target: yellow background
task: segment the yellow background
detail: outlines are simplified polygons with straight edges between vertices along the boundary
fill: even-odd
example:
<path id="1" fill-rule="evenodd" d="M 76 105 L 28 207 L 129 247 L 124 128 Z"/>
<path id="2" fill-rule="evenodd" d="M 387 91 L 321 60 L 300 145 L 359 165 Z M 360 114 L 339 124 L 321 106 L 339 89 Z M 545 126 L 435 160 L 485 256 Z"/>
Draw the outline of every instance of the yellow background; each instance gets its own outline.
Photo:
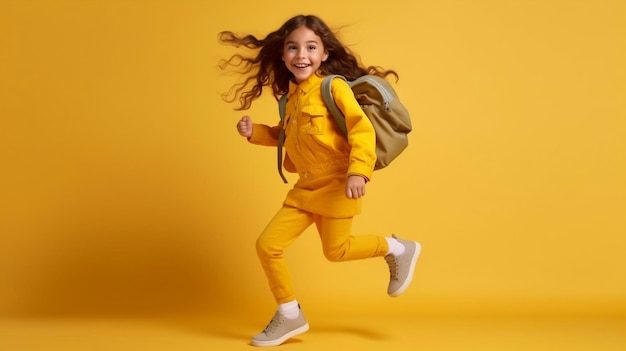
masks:
<path id="1" fill-rule="evenodd" d="M 301 304 L 309 309 L 401 313 L 423 316 L 555 316 L 626 317 L 626 21 L 626 2 L 615 0 L 477 1 L 271 1 L 158 1 L 1 0 L 0 15 L 0 316 L 140 315 L 147 313 L 237 313 L 240 321 L 253 314 L 259 329 L 275 308 L 254 250 L 255 238 L 280 205 L 287 190 L 275 172 L 275 149 L 251 146 L 238 136 L 234 126 L 241 114 L 219 96 L 239 79 L 216 68 L 220 60 L 238 51 L 218 44 L 217 32 L 227 30 L 264 36 L 295 14 L 317 14 L 333 27 L 342 27 L 339 37 L 368 63 L 399 71 L 397 91 L 414 118 L 409 149 L 388 169 L 378 171 L 368 189 L 363 214 L 355 218 L 354 233 L 396 234 L 422 242 L 423 250 L 412 287 L 398 300 L 386 297 L 387 269 L 382 259 L 337 264 L 325 261 L 315 231 L 310 230 L 287 252 Z M 275 123 L 278 107 L 268 93 L 247 112 L 256 122 Z"/>

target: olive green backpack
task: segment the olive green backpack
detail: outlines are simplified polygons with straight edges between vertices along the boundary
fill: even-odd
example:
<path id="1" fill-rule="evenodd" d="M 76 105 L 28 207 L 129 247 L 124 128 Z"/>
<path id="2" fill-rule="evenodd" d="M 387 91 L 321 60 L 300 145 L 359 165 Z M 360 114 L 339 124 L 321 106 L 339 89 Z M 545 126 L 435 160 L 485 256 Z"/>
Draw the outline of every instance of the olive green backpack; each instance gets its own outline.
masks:
<path id="1" fill-rule="evenodd" d="M 400 101 L 394 89 L 386 79 L 373 75 L 366 75 L 351 81 L 340 75 L 330 75 L 324 78 L 321 87 L 322 96 L 327 108 L 336 121 L 337 125 L 344 135 L 348 134 L 344 115 L 337 106 L 332 95 L 331 88 L 332 80 L 336 78 L 343 79 L 349 84 L 358 102 L 375 129 L 376 135 L 376 152 L 377 158 L 374 170 L 378 170 L 386 167 L 401 153 L 408 147 L 408 135 L 412 130 L 411 118 L 407 110 Z M 284 128 L 281 128 L 278 143 L 278 170 L 283 182 L 288 183 L 282 172 L 282 146 L 284 142 Z M 279 111 L 282 125 L 285 116 L 286 94 L 279 100 Z"/>

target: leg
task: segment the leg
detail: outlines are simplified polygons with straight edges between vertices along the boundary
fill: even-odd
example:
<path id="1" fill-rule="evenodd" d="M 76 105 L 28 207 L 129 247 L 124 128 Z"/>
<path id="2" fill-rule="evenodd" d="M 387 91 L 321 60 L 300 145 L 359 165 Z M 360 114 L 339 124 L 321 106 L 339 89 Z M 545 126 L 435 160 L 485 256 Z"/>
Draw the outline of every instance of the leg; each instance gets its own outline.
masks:
<path id="1" fill-rule="evenodd" d="M 390 270 L 390 280 L 387 292 L 391 297 L 400 296 L 408 287 L 412 280 L 416 263 L 421 251 L 421 245 L 416 242 L 398 239 L 395 235 L 389 239 L 383 237 L 371 235 L 354 236 L 350 234 L 352 218 L 329 218 L 315 215 L 315 222 L 321 237 L 324 253 L 329 260 L 334 262 L 360 259 L 373 257 L 384 256 Z M 399 246 L 401 250 L 390 250 L 390 245 Z"/>
<path id="2" fill-rule="evenodd" d="M 261 263 L 269 282 L 270 287 L 276 301 L 279 305 L 278 310 L 270 322 L 262 332 L 251 339 L 252 346 L 278 346 L 288 339 L 308 331 L 309 325 L 296 302 L 291 280 L 283 254 L 285 248 L 292 244 L 307 227 L 313 223 L 313 215 L 292 207 L 283 206 L 274 217 L 257 240 L 256 247 Z M 293 319 L 280 311 L 282 307 L 293 304 L 297 309 L 297 314 Z"/>
<path id="3" fill-rule="evenodd" d="M 320 236 L 325 257 L 332 262 L 355 260 L 374 257 L 381 257 L 386 255 L 388 250 L 387 240 L 383 236 L 367 235 L 361 235 L 357 236 L 351 235 L 352 222 L 352 218 L 332 218 L 315 215 L 315 222 Z"/>
<path id="4" fill-rule="evenodd" d="M 275 299 L 278 304 L 286 303 L 295 299 L 295 297 L 291 279 L 283 253 L 285 248 L 294 242 L 305 229 L 313 223 L 313 217 L 311 214 L 292 207 L 283 206 L 272 219 L 257 240 L 256 245 L 258 255 L 267 278 L 272 292 Z"/>

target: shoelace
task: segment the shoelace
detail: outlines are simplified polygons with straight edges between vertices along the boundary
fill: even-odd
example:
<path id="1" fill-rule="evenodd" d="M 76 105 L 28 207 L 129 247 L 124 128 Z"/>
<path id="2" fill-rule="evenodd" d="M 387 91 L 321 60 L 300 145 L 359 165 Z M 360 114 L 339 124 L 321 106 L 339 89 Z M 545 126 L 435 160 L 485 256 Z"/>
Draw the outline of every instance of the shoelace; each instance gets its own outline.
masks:
<path id="1" fill-rule="evenodd" d="M 399 266 L 397 257 L 393 255 L 388 255 L 384 257 L 386 258 L 385 259 L 388 264 L 390 273 L 390 279 L 397 280 L 399 274 L 398 270 L 398 266 Z"/>
<path id="2" fill-rule="evenodd" d="M 264 330 L 265 334 L 273 332 L 272 331 L 280 326 L 281 322 L 279 319 L 278 320 L 276 315 L 269 323 Z"/>

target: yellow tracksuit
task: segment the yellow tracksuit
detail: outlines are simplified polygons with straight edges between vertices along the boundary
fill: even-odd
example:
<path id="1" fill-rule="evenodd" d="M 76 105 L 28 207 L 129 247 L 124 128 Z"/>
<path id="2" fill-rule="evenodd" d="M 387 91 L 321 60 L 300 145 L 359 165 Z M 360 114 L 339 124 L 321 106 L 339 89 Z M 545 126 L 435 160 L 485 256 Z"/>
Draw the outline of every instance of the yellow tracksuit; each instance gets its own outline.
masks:
<path id="1" fill-rule="evenodd" d="M 277 303 L 285 303 L 295 299 L 294 291 L 284 258 L 283 252 L 306 228 L 315 222 L 326 258 L 332 261 L 343 261 L 382 256 L 386 254 L 388 247 L 385 237 L 370 235 L 351 236 L 352 217 L 361 212 L 361 199 L 348 199 L 345 194 L 345 186 L 348 175 L 360 175 L 369 180 L 372 175 L 375 162 L 375 133 L 371 123 L 360 107 L 347 83 L 338 79 L 333 80 L 332 91 L 338 106 L 345 116 L 349 133 L 347 138 L 340 132 L 325 105 L 320 90 L 322 77 L 313 75 L 300 84 L 290 83 L 284 126 L 286 138 L 284 145 L 286 152 L 284 166 L 287 171 L 299 173 L 299 179 L 287 195 L 282 207 L 267 226 L 257 240 L 257 252 Z M 272 127 L 255 123 L 250 143 L 276 147 L 280 125 Z"/>

